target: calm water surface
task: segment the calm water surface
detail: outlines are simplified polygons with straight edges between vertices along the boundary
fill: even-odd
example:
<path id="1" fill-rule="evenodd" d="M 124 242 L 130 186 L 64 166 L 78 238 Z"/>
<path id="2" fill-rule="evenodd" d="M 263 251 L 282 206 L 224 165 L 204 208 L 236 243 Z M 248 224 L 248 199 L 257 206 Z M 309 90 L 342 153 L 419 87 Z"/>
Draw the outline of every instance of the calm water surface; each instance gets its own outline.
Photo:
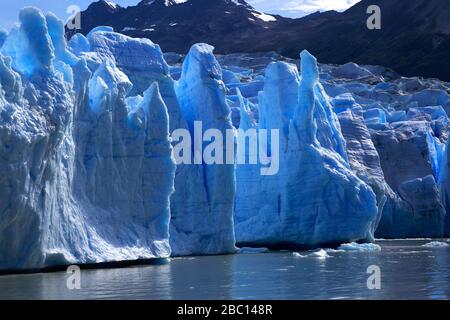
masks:
<path id="1" fill-rule="evenodd" d="M 81 274 L 81 290 L 67 290 L 66 281 L 69 275 L 63 272 L 23 275 L 0 276 L 0 299 L 450 299 L 450 248 L 428 248 L 421 246 L 431 241 L 413 240 L 399 240 L 397 241 L 378 241 L 382 248 L 382 252 L 355 252 L 331 253 L 331 258 L 295 258 L 291 252 L 172 259 L 169 264 L 154 266 L 142 266 L 118 269 L 83 270 Z M 367 268 L 372 265 L 378 265 L 381 270 L 381 290 L 367 290 Z"/>

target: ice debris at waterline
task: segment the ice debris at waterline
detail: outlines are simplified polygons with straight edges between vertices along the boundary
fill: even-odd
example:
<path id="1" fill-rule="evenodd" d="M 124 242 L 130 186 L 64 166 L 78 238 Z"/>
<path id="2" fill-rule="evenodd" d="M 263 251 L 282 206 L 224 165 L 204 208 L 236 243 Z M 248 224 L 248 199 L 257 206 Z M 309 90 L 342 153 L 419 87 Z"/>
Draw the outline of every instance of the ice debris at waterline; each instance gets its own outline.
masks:
<path id="1" fill-rule="evenodd" d="M 449 84 L 435 80 L 404 78 L 383 67 L 350 64 L 343 66 L 319 65 L 307 51 L 301 54 L 301 76 L 294 62 L 274 54 L 234 55 L 214 57 L 211 46 L 203 44 L 194 45 L 182 64 L 169 66 L 158 45 L 146 39 L 131 38 L 115 32 L 109 27 L 97 27 L 86 36 L 77 33 L 66 44 L 63 23 L 52 14 L 43 15 L 38 9 L 26 8 L 20 12 L 20 24 L 8 32 L 0 31 L 0 270 L 40 268 L 57 265 L 107 262 L 189 255 L 236 253 L 235 236 L 242 245 L 259 248 L 316 247 L 369 240 L 375 237 L 442 237 L 450 234 L 448 159 L 449 120 L 446 113 L 450 112 Z M 255 134 L 258 148 L 279 143 L 279 172 L 273 175 L 261 176 L 262 165 L 176 164 L 174 156 L 178 142 L 172 134 L 177 129 L 192 131 L 199 120 L 206 129 L 230 130 L 279 130 L 279 140 Z M 236 140 L 236 150 L 244 149 L 247 158 L 255 155 L 250 142 Z M 189 157 L 197 157 L 195 141 L 181 141 L 194 151 Z M 182 56 L 170 53 L 171 61 L 183 60 Z"/>
<path id="2" fill-rule="evenodd" d="M 325 259 L 333 257 L 331 256 L 330 256 L 326 250 L 322 249 L 319 250 L 305 255 L 303 255 L 297 252 L 293 252 L 293 256 L 296 258 L 310 258 Z"/>
<path id="3" fill-rule="evenodd" d="M 241 247 L 243 248 L 239 248 L 238 253 L 241 254 L 257 254 L 270 253 L 270 250 L 266 248 L 259 248 L 245 247 Z"/>
<path id="4" fill-rule="evenodd" d="M 338 250 L 346 251 L 363 252 L 377 252 L 381 251 L 381 246 L 378 245 L 373 243 L 366 243 L 360 244 L 356 243 L 352 242 L 354 243 L 349 243 L 343 244 L 339 246 Z"/>
<path id="5" fill-rule="evenodd" d="M 432 248 L 446 248 L 450 246 L 449 244 L 445 242 L 433 241 L 428 243 L 424 245 L 423 246 L 423 247 Z"/>

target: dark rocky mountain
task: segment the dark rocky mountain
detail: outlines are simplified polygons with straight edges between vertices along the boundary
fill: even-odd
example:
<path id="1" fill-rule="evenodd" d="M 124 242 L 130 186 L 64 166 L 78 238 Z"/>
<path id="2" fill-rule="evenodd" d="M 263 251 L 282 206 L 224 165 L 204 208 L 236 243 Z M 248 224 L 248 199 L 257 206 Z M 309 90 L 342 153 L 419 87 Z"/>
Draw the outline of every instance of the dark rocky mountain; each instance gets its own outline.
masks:
<path id="1" fill-rule="evenodd" d="M 82 14 L 82 29 L 77 31 L 86 34 L 93 28 L 100 25 L 112 26 L 116 31 L 135 37 L 145 37 L 160 45 L 163 51 L 186 53 L 192 44 L 199 42 L 206 42 L 215 46 L 218 53 L 275 51 L 287 57 L 297 57 L 301 49 L 309 49 L 321 62 L 341 64 L 351 61 L 362 64 L 375 64 L 389 67 L 406 76 L 436 77 L 450 82 L 450 0 L 363 0 L 343 13 L 332 11 L 317 13 L 298 19 L 292 19 L 274 15 L 263 14 L 242 0 L 143 0 L 135 6 L 124 8 L 107 1 L 101 0 L 90 5 Z M 382 13 L 382 30 L 369 30 L 365 25 L 369 16 L 366 12 L 368 5 L 379 5 Z"/>

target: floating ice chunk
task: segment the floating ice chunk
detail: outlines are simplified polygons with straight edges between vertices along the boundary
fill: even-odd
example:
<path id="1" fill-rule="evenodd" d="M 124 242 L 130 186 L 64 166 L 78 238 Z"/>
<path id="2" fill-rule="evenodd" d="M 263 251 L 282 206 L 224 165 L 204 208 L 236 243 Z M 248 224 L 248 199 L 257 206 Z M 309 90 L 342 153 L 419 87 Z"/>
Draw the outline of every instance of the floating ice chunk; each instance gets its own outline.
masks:
<path id="1" fill-rule="evenodd" d="M 339 246 L 338 250 L 350 251 L 363 252 L 377 252 L 381 251 L 381 246 L 371 243 L 360 244 L 353 242 L 354 243 L 341 244 L 343 245 Z"/>
<path id="2" fill-rule="evenodd" d="M 270 250 L 266 248 L 257 248 L 245 247 L 241 247 L 243 248 L 239 248 L 238 253 L 241 254 L 257 254 L 266 253 L 270 253 Z"/>
<path id="3" fill-rule="evenodd" d="M 328 254 L 335 253 L 345 253 L 346 251 L 347 250 L 332 249 L 325 249 L 325 250 Z"/>
<path id="4" fill-rule="evenodd" d="M 319 249 L 321 250 L 312 253 L 307 256 L 318 258 L 321 259 L 331 258 L 330 254 L 329 256 L 327 252 L 327 251 L 323 250 L 325 249 Z"/>
<path id="5" fill-rule="evenodd" d="M 445 242 L 433 241 L 426 244 L 422 245 L 422 247 L 433 248 L 445 248 L 450 247 L 450 244 L 449 244 Z M 449 239 L 448 241 L 450 241 Z"/>
<path id="6" fill-rule="evenodd" d="M 294 251 L 293 256 L 297 258 L 313 258 L 322 259 L 331 258 L 330 254 L 329 256 L 326 250 L 322 249 L 319 250 L 305 255 L 295 252 Z"/>

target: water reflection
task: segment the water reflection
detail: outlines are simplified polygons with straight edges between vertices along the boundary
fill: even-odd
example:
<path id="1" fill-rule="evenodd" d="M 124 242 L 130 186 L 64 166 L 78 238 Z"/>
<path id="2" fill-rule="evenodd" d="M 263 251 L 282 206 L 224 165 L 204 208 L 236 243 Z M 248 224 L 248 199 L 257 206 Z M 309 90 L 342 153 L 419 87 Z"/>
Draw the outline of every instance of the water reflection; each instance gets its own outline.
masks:
<path id="1" fill-rule="evenodd" d="M 326 259 L 312 258 L 296 258 L 289 252 L 283 252 L 267 254 L 239 255 L 172 259 L 171 264 L 133 267 L 120 269 L 83 270 L 81 280 L 82 290 L 68 290 L 65 284 L 69 275 L 64 272 L 43 274 L 0 276 L 0 299 L 189 299 L 436 299 L 450 299 L 450 248 L 427 248 L 421 246 L 427 241 L 382 241 L 382 252 L 360 252 L 330 253 L 331 257 Z M 368 290 L 367 285 L 367 268 L 372 265 L 380 266 L 382 290 Z"/>
<path id="2" fill-rule="evenodd" d="M 234 262 L 237 256 L 232 255 L 230 256 L 221 256 L 207 257 L 189 258 L 173 259 L 170 265 L 172 280 L 170 291 L 175 299 L 191 300 L 196 299 L 212 299 L 227 300 L 232 299 L 231 291 L 235 269 L 233 268 Z"/>

